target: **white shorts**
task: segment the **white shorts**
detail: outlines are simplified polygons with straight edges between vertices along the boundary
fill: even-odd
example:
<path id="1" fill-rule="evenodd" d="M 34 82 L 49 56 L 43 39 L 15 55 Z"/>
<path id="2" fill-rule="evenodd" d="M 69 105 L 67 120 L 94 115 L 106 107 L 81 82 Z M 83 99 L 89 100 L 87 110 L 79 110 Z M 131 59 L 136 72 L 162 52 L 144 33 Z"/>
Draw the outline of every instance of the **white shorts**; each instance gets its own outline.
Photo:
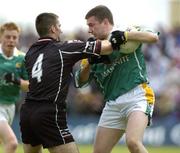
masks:
<path id="1" fill-rule="evenodd" d="M 15 113 L 15 104 L 9 104 L 11 105 L 4 104 L 0 104 L 0 121 L 6 121 L 11 125 L 13 121 Z"/>
<path id="2" fill-rule="evenodd" d="M 100 120 L 98 126 L 110 128 L 120 129 L 124 130 L 126 129 L 127 121 L 129 114 L 133 112 L 134 111 L 141 111 L 148 115 L 149 121 L 148 125 L 150 125 L 151 120 L 154 106 L 155 99 L 153 90 L 146 84 L 141 84 L 128 92 L 125 94 L 120 96 L 115 100 L 113 100 L 106 102 L 106 104 L 101 115 Z"/>

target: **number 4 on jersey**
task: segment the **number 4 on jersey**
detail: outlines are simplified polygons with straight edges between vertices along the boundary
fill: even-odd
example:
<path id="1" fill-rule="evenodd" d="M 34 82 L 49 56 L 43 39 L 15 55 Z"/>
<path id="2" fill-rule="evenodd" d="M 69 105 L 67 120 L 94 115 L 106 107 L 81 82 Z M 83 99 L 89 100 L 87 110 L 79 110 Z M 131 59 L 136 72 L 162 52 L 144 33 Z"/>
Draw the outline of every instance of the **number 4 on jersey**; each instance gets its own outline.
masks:
<path id="1" fill-rule="evenodd" d="M 40 54 L 37 59 L 33 66 L 32 71 L 32 78 L 37 78 L 37 82 L 41 82 L 42 72 L 42 68 L 43 54 Z"/>

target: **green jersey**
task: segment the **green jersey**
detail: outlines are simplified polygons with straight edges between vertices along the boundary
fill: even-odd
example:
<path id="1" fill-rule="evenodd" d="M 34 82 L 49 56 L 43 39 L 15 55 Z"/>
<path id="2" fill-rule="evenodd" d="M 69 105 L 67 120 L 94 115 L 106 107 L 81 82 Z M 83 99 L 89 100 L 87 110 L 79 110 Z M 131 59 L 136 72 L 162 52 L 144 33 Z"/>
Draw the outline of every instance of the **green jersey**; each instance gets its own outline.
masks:
<path id="1" fill-rule="evenodd" d="M 93 77 L 95 79 L 96 83 L 103 94 L 104 96 L 105 101 L 111 100 L 115 100 L 116 98 L 132 89 L 138 85 L 142 83 L 148 82 L 146 68 L 144 58 L 144 56 L 141 50 L 141 44 L 134 52 L 127 54 L 122 53 L 118 51 L 113 51 L 113 53 L 109 55 L 110 61 L 111 59 L 111 64 L 105 64 L 101 63 L 97 64 L 93 64 L 91 67 L 91 71 L 89 79 L 88 83 Z M 76 82 L 78 82 L 79 76 L 79 71 L 76 76 Z"/>
<path id="2" fill-rule="evenodd" d="M 11 104 L 17 102 L 19 98 L 20 94 L 20 87 L 11 83 L 6 83 L 6 81 L 4 79 L 4 74 L 7 73 L 14 73 L 15 77 L 19 77 L 25 79 L 23 80 L 28 80 L 27 71 L 26 73 L 24 62 L 24 53 L 19 51 L 15 49 L 14 51 L 14 55 L 12 57 L 8 58 L 3 54 L 1 50 L 0 51 L 0 104 Z"/>

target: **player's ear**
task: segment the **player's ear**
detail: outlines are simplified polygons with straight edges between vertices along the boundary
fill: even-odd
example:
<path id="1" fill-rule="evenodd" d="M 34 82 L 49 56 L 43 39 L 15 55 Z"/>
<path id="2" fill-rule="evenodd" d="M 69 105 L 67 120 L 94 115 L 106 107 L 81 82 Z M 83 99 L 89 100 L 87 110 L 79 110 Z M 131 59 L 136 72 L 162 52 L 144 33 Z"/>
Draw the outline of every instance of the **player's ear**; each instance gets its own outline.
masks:
<path id="1" fill-rule="evenodd" d="M 56 29 L 55 25 L 51 25 L 50 30 L 49 28 L 50 33 L 56 33 Z"/>
<path id="2" fill-rule="evenodd" d="M 106 18 L 103 20 L 104 24 L 109 24 L 109 20 Z"/>

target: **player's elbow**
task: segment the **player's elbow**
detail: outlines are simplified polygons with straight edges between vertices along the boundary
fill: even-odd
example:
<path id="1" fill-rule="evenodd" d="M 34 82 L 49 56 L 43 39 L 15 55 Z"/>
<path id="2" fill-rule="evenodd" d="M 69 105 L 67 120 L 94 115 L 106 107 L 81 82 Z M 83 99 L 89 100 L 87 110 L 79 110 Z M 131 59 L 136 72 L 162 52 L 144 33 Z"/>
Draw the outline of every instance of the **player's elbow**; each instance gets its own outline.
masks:
<path id="1" fill-rule="evenodd" d="M 150 34 L 149 37 L 148 42 L 151 43 L 156 43 L 159 39 L 158 35 L 154 34 Z"/>

